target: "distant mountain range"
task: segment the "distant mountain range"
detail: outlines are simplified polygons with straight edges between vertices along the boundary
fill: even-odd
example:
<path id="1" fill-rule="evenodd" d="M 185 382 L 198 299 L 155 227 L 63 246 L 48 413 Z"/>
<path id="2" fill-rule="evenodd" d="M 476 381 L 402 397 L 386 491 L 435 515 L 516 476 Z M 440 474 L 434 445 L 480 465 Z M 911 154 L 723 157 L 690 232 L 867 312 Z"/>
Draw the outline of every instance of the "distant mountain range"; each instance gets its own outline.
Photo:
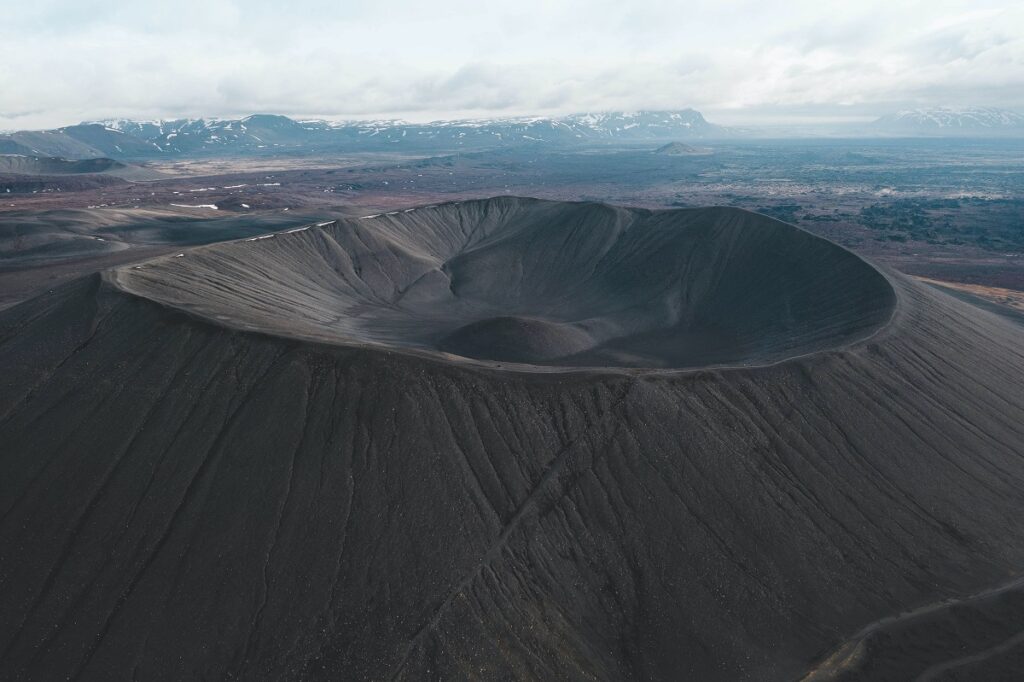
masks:
<path id="1" fill-rule="evenodd" d="M 965 135 L 987 135 L 1024 134 L 1024 115 L 1010 110 L 986 107 L 937 107 L 905 110 L 879 118 L 872 126 L 875 131 L 899 134 L 952 136 Z"/>
<path id="2" fill-rule="evenodd" d="M 354 121 L 297 120 L 280 115 L 258 114 L 239 119 L 185 119 L 154 121 L 112 120 L 83 123 L 51 130 L 0 134 L 0 154 L 81 159 L 104 157 L 121 160 L 134 160 L 211 155 L 250 155 L 285 152 L 405 151 L 431 153 L 461 149 L 473 150 L 515 145 L 566 147 L 599 143 L 657 143 L 779 135 L 750 129 L 741 131 L 709 123 L 697 110 L 687 109 L 675 111 L 616 112 L 548 117 L 479 119 L 410 123 L 396 120 Z M 1024 114 L 988 107 L 958 108 L 937 107 L 902 111 L 882 117 L 870 124 L 833 129 L 830 136 L 1024 136 Z M 817 131 L 793 129 L 786 134 L 797 138 Z"/>
<path id="3" fill-rule="evenodd" d="M 0 153 L 63 157 L 71 159 L 106 157 L 118 159 L 142 159 L 176 155 L 219 154 L 245 154 L 301 149 L 310 151 L 343 150 L 419 150 L 490 147 L 517 144 L 575 145 L 582 142 L 647 141 L 728 137 L 731 130 L 707 122 L 698 111 L 687 109 L 676 111 L 617 112 L 596 114 L 579 114 L 553 118 L 544 117 L 442 121 L 418 125 L 394 120 L 341 122 L 318 120 L 296 120 L 280 115 L 260 114 L 238 119 L 183 119 L 167 121 L 112 120 L 86 123 L 45 131 L 24 131 L 0 136 Z"/>

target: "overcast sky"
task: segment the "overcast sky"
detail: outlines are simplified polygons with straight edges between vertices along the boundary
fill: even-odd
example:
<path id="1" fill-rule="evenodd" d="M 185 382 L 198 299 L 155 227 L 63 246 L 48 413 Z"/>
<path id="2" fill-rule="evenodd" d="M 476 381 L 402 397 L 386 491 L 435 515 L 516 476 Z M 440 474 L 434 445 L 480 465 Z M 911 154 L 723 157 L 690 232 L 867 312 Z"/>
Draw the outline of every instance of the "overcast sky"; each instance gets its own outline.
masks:
<path id="1" fill-rule="evenodd" d="M 411 120 L 504 114 L 552 114 L 599 110 L 695 107 L 716 123 L 749 124 L 863 118 L 908 106 L 972 104 L 1024 109 L 1024 3 L 1018 1 L 809 1 L 533 0 L 178 0 L 171 2 L 92 0 L 9 0 L 0 9 L 0 129 L 39 128 L 110 117 L 157 118 L 242 115 L 259 112 L 333 118 L 399 117 Z"/>

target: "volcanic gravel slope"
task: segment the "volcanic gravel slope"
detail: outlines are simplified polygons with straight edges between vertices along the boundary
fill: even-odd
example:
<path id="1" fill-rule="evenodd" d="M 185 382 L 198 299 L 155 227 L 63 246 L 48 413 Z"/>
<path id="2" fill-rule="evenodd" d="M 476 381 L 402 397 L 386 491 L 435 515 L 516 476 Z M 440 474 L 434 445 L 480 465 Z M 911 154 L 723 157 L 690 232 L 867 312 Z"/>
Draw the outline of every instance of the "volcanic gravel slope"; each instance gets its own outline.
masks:
<path id="1" fill-rule="evenodd" d="M 784 680 L 819 674 L 830 651 L 896 614 L 949 598 L 982 594 L 978 613 L 1004 613 L 993 604 L 1024 565 L 1024 335 L 1018 326 L 899 275 L 880 273 L 839 247 L 762 216 L 726 209 L 656 212 L 500 198 L 336 223 L 261 239 L 208 246 L 78 281 L 0 313 L 0 677 L 6 679 L 607 679 Z M 959 655 L 957 628 L 944 627 L 945 649 L 916 647 L 922 622 L 899 621 L 904 635 L 884 640 L 904 670 L 932 673 Z M 978 618 L 967 650 L 983 652 L 1015 634 L 1010 618 Z M 872 670 L 870 646 L 841 670 Z"/>

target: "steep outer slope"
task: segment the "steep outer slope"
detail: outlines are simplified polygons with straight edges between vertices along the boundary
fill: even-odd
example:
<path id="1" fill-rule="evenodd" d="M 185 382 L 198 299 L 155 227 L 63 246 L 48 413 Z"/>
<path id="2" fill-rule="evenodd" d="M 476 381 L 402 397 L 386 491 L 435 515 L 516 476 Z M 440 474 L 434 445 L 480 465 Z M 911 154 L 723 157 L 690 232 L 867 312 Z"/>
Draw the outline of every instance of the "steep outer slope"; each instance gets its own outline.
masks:
<path id="1" fill-rule="evenodd" d="M 0 672 L 3 679 L 617 679 L 778 680 L 798 678 L 826 653 L 870 622 L 905 609 L 1004 583 L 1024 565 L 1023 353 L 1019 328 L 932 289 L 893 275 L 898 301 L 891 323 L 861 341 L 765 366 L 687 371 L 587 370 L 507 371 L 424 352 L 309 341 L 318 326 L 301 329 L 306 340 L 249 331 L 237 319 L 219 323 L 128 293 L 97 275 L 0 313 Z"/>

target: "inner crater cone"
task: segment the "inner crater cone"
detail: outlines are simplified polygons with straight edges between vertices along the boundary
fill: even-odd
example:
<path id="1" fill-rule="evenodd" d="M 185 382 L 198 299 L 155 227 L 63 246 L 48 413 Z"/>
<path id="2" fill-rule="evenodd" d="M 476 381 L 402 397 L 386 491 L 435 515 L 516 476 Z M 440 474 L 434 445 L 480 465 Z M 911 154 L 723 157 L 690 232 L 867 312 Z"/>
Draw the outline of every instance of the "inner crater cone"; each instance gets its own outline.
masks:
<path id="1" fill-rule="evenodd" d="M 686 368 L 705 366 L 762 364 L 845 344 L 871 334 L 889 319 L 896 300 L 885 276 L 846 249 L 774 219 L 737 209 L 715 208 L 658 211 L 504 197 L 496 199 L 453 203 L 336 222 L 306 230 L 195 249 L 185 257 L 164 259 L 114 273 L 117 283 L 126 290 L 238 328 L 341 344 L 370 344 L 443 355 L 447 358 L 556 367 Z"/>

